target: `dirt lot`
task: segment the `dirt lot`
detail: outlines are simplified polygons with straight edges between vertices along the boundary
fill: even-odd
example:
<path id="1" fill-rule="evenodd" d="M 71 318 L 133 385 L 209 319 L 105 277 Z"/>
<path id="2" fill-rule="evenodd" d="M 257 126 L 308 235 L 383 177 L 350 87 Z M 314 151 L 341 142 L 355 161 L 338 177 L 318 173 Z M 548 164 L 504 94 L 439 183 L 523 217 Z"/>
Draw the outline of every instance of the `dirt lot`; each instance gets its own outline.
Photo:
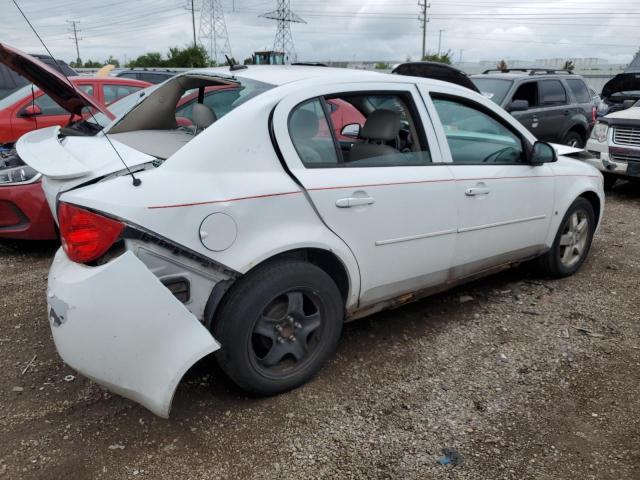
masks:
<path id="1" fill-rule="evenodd" d="M 64 365 L 56 354 L 45 315 L 46 275 L 55 246 L 0 241 L 0 478 L 78 479 L 169 478 L 199 479 L 236 478 L 607 479 L 640 478 L 640 330 L 638 308 L 640 297 L 640 186 L 623 185 L 609 197 L 605 221 L 586 264 L 578 275 L 561 281 L 542 280 L 520 268 L 414 304 L 347 325 L 337 356 L 312 383 L 290 393 L 267 399 L 249 398 L 232 385 L 209 359 L 189 371 L 177 392 L 170 421 L 160 419 L 133 403 L 107 393 Z M 437 464 L 444 447 L 455 448 L 465 457 L 463 466 Z"/>

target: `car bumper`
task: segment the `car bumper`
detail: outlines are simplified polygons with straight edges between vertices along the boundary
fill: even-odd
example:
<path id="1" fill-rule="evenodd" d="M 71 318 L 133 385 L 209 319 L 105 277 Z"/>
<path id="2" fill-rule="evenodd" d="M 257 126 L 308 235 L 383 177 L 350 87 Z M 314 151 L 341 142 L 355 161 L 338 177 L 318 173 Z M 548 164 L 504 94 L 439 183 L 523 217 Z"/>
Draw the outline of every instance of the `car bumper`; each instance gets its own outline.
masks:
<path id="1" fill-rule="evenodd" d="M 57 253 L 50 271 L 47 296 L 50 326 L 58 353 L 69 366 L 112 391 L 141 404 L 157 415 L 167 419 L 175 390 L 186 371 L 197 361 L 221 347 L 209 332 L 171 293 L 132 252 L 127 252 L 103 266 L 89 267 L 72 262 L 61 248 Z"/>
<path id="2" fill-rule="evenodd" d="M 597 168 L 604 173 L 626 176 L 640 177 L 640 149 L 632 148 L 620 147 L 603 143 L 590 139 L 587 144 L 587 151 L 593 156 L 585 161 Z"/>
<path id="3" fill-rule="evenodd" d="M 0 238 L 6 238 L 36 240 L 52 240 L 57 238 L 54 221 L 47 203 L 39 181 L 34 183 L 23 185 L 0 186 Z"/>

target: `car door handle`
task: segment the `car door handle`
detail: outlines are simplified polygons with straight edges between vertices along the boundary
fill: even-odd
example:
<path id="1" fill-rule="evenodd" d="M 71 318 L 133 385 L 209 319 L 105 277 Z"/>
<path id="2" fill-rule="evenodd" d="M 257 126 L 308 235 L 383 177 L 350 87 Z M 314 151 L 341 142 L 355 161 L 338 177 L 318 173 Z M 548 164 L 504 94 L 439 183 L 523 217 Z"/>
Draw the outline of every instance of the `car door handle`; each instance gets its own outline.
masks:
<path id="1" fill-rule="evenodd" d="M 362 206 L 374 204 L 376 200 L 372 197 L 366 196 L 368 197 L 349 197 L 336 200 L 336 206 L 339 208 L 348 208 L 358 206 Z"/>
<path id="2" fill-rule="evenodd" d="M 473 187 L 465 190 L 465 195 L 468 196 L 485 195 L 490 193 L 490 189 L 485 187 Z"/>
<path id="3" fill-rule="evenodd" d="M 571 115 L 569 114 L 571 113 L 570 110 L 564 110 L 564 112 L 563 112 L 565 116 Z"/>

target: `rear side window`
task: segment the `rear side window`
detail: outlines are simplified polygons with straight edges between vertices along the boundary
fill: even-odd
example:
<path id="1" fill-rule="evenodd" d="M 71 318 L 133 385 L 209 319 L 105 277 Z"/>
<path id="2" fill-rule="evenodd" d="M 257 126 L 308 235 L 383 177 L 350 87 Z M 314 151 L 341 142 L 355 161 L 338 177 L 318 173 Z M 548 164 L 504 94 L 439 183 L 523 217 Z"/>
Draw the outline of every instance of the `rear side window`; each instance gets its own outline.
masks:
<path id="1" fill-rule="evenodd" d="M 134 86 L 120 85 L 112 85 L 108 84 L 103 86 L 104 102 L 107 105 L 114 102 L 119 99 L 128 95 L 141 89 L 141 87 Z"/>
<path id="2" fill-rule="evenodd" d="M 128 72 L 120 74 L 117 76 L 120 78 L 122 78 L 137 79 L 138 76 L 137 73 L 133 72 Z"/>
<path id="3" fill-rule="evenodd" d="M 567 103 L 566 92 L 560 80 L 542 80 L 539 85 L 540 91 L 540 103 L 543 105 L 563 105 Z"/>
<path id="4" fill-rule="evenodd" d="M 330 127 L 325 116 L 322 101 L 318 98 L 299 104 L 289 117 L 289 130 L 293 143 L 300 158 L 305 166 L 319 166 L 334 167 L 338 166 L 338 159 Z"/>
<path id="5" fill-rule="evenodd" d="M 82 92 L 90 96 L 94 96 L 94 89 L 93 85 L 89 84 L 83 84 L 77 86 Z"/>
<path id="6" fill-rule="evenodd" d="M 578 103 L 591 103 L 591 96 L 588 89 L 586 85 L 582 80 L 578 79 L 566 79 L 568 85 L 571 90 L 573 95 Z"/>
<path id="7" fill-rule="evenodd" d="M 164 81 L 170 77 L 165 75 L 160 74 L 150 73 L 142 73 L 141 76 L 141 80 L 151 83 L 155 84 L 160 83 Z"/>

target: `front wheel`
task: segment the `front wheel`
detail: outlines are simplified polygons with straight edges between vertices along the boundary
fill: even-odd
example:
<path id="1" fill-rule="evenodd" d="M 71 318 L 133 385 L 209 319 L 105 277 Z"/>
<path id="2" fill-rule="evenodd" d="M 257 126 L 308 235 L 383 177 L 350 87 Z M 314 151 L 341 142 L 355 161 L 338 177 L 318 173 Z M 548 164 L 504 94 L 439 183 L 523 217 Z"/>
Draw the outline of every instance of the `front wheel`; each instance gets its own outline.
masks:
<path id="1" fill-rule="evenodd" d="M 215 354 L 220 366 L 235 383 L 246 391 L 262 395 L 272 395 L 292 389 L 306 382 L 314 376 L 335 350 L 340 336 L 344 319 L 344 305 L 340 292 L 331 277 L 316 265 L 297 260 L 283 260 L 260 267 L 238 281 L 222 304 L 214 322 L 214 336 L 221 342 L 221 349 Z"/>
<path id="2" fill-rule="evenodd" d="M 552 248 L 543 256 L 538 259 L 537 263 L 543 273 L 555 277 L 565 277 L 575 274 L 584 262 L 590 249 L 595 229 L 595 215 L 590 202 L 583 198 L 578 198 L 572 204 L 563 218 L 555 238 Z"/>
<path id="3" fill-rule="evenodd" d="M 584 148 L 585 142 L 582 136 L 578 132 L 574 131 L 569 131 L 565 136 L 562 143 L 568 146 L 575 148 Z"/>

